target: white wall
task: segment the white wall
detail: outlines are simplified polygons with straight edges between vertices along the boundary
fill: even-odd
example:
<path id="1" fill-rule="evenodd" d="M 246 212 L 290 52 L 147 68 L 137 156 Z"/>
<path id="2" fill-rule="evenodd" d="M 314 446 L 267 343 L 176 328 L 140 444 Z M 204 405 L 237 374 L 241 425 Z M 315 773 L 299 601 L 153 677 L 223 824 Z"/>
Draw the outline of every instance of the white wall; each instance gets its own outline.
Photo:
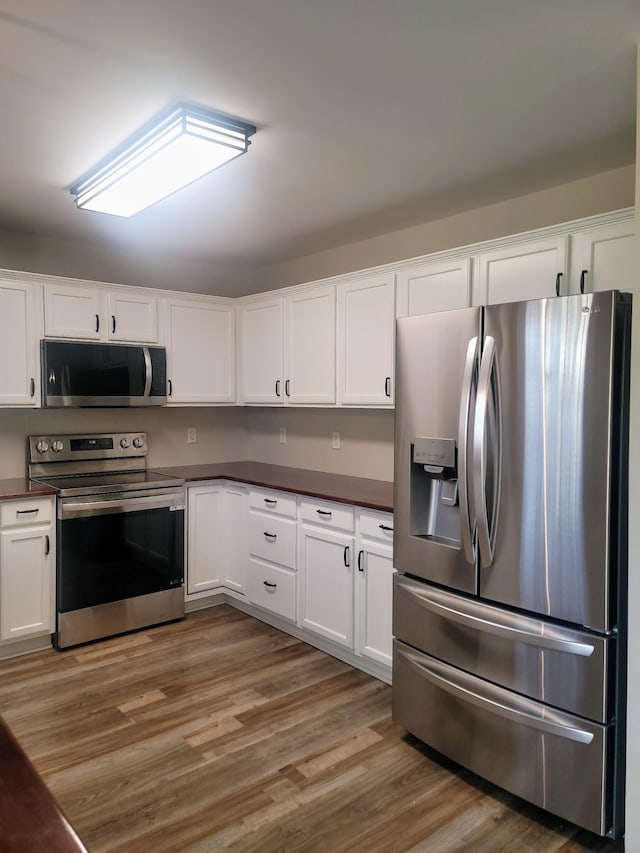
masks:
<path id="1" fill-rule="evenodd" d="M 625 850 L 629 853 L 638 853 L 640 849 L 640 528 L 638 521 L 640 517 L 640 287 L 636 287 L 634 295 L 632 334 L 631 390 L 629 492 L 629 588 L 628 593 L 629 615 L 627 685 L 628 689 L 627 737 L 627 773 Z M 640 49 L 639 45 L 637 73 L 637 162 L 640 162 Z M 636 175 L 636 217 L 640 216 L 640 168 Z M 637 282 L 640 277 L 640 229 L 637 230 Z"/>

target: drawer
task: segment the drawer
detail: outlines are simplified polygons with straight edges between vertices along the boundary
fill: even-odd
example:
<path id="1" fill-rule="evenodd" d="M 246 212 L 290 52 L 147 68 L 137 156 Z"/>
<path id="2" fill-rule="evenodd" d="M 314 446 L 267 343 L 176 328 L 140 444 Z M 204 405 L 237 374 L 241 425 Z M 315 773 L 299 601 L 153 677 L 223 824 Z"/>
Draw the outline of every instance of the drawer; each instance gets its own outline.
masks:
<path id="1" fill-rule="evenodd" d="M 250 508 L 265 512 L 286 516 L 295 519 L 297 514 L 296 510 L 297 504 L 297 498 L 289 493 L 276 491 L 251 488 L 249 494 L 249 500 Z"/>
<path id="2" fill-rule="evenodd" d="M 257 559 L 250 558 L 248 568 L 246 584 L 246 591 L 250 601 L 254 604 L 294 622 L 296 617 L 295 603 L 296 599 L 296 577 L 295 573 L 279 567 L 268 565 Z"/>
<path id="3" fill-rule="evenodd" d="M 361 536 L 387 542 L 393 544 L 393 515 L 389 513 L 384 513 L 367 510 L 359 510 L 358 524 L 359 532 Z"/>
<path id="4" fill-rule="evenodd" d="M 354 532 L 354 507 L 333 502 L 321 501 L 303 498 L 300 507 L 301 517 L 303 522 L 350 532 Z"/>
<path id="5" fill-rule="evenodd" d="M 0 527 L 32 525 L 50 523 L 53 516 L 54 501 L 50 498 L 39 498 L 37 499 L 27 499 L 13 500 L 0 502 Z"/>
<path id="6" fill-rule="evenodd" d="M 488 780 L 523 798 L 589 830 L 602 834 L 607 830 L 611 816 L 607 814 L 607 793 L 605 789 L 608 762 L 612 760 L 609 728 L 553 708 L 482 680 L 417 651 L 395 640 L 394 644 L 392 708 L 393 719 L 430 746 Z"/>
<path id="7" fill-rule="evenodd" d="M 251 511 L 249 515 L 249 549 L 250 553 L 264 559 L 294 569 L 296 562 L 296 524 L 293 520 Z"/>
<path id="8" fill-rule="evenodd" d="M 553 624 L 536 617 L 518 614 L 445 591 L 397 573 L 394 578 L 393 609 L 394 635 L 404 642 L 448 663 L 530 697 L 604 723 L 612 716 L 613 708 L 607 708 L 608 691 L 602 688 L 608 683 L 610 663 L 614 658 L 616 640 Z"/>

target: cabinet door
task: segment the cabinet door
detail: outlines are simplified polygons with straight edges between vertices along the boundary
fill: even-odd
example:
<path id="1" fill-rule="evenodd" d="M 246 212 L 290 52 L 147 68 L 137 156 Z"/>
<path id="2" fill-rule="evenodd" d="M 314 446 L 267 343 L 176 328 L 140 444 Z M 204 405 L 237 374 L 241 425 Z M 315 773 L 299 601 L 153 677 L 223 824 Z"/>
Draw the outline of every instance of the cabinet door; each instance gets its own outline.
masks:
<path id="1" fill-rule="evenodd" d="M 496 304 L 555 296 L 558 280 L 561 295 L 568 294 L 567 271 L 567 236 L 560 236 L 529 241 L 486 252 L 477 256 L 474 305 Z"/>
<path id="2" fill-rule="evenodd" d="M 338 402 L 347 405 L 365 405 L 388 406 L 393 405 L 393 392 L 392 381 L 394 372 L 395 292 L 394 275 L 386 275 L 345 283 L 338 289 Z"/>
<path id="3" fill-rule="evenodd" d="M 363 656 L 390 666 L 392 661 L 392 608 L 393 580 L 392 549 L 363 539 L 359 543 L 356 561 L 357 567 L 356 595 L 358 624 L 357 637 L 357 651 Z"/>
<path id="4" fill-rule="evenodd" d="M 41 331 L 41 288 L 28 284 L 0 281 L 0 405 L 21 406 L 36 406 L 40 401 L 39 377 L 39 339 Z"/>
<path id="5" fill-rule="evenodd" d="M 188 403 L 197 404 L 235 402 L 235 352 L 234 309 L 232 305 L 179 300 L 167 302 L 167 352 L 168 399 L 169 403 Z"/>
<path id="6" fill-rule="evenodd" d="M 245 403 L 280 404 L 284 403 L 283 370 L 283 302 L 280 296 L 256 300 L 240 306 L 240 368 L 241 372 L 240 385 L 241 401 Z"/>
<path id="7" fill-rule="evenodd" d="M 53 576 L 55 564 L 55 550 L 50 527 L 34 527 L 10 531 L 3 531 L 0 535 L 0 641 L 51 633 L 54 625 Z"/>
<path id="8" fill-rule="evenodd" d="M 348 648 L 353 648 L 353 578 L 354 538 L 341 534 L 302 526 L 300 530 L 299 585 L 299 603 L 298 610 L 300 626 Z"/>
<path id="9" fill-rule="evenodd" d="M 224 542 L 226 525 L 225 502 L 225 489 L 223 485 L 188 488 L 187 578 L 187 593 L 192 594 L 216 588 L 223 584 L 224 561 Z"/>
<path id="10" fill-rule="evenodd" d="M 397 313 L 399 317 L 471 307 L 471 262 L 469 256 L 442 261 L 429 262 L 397 272 Z"/>
<path id="11" fill-rule="evenodd" d="M 158 337 L 158 321 L 157 298 L 133 291 L 122 290 L 109 292 L 108 299 L 108 336 L 110 340 L 122 341 L 157 343 Z"/>
<path id="12" fill-rule="evenodd" d="M 224 509 L 225 521 L 224 529 L 221 533 L 224 539 L 223 582 L 225 587 L 243 593 L 245 588 L 245 578 L 247 558 L 246 530 L 247 526 L 247 490 L 241 487 L 229 486 L 225 490 L 225 505 Z"/>
<path id="13" fill-rule="evenodd" d="M 46 283 L 45 288 L 45 336 L 95 340 L 101 340 L 106 334 L 104 327 L 104 309 L 105 293 L 97 288 L 85 285 L 61 285 Z"/>
<path id="14" fill-rule="evenodd" d="M 285 298 L 285 394 L 287 404 L 335 404 L 335 287 L 329 286 L 292 294 Z"/>
<path id="15" fill-rule="evenodd" d="M 635 271 L 635 227 L 633 219 L 608 225 L 571 235 L 571 260 L 570 289 L 572 293 L 579 293 L 581 277 L 584 283 L 584 292 L 591 292 L 614 289 L 628 291 L 632 291 L 634 287 Z"/>

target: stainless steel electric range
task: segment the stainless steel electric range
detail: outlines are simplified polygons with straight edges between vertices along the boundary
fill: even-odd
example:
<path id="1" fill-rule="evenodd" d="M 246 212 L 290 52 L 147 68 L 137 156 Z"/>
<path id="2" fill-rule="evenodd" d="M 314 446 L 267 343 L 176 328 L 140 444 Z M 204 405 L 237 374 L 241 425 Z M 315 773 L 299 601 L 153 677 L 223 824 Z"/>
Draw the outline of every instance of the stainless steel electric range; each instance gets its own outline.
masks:
<path id="1" fill-rule="evenodd" d="M 184 481 L 147 470 L 147 438 L 145 433 L 101 433 L 101 434 L 29 436 L 29 477 L 57 489 L 57 620 L 54 646 L 62 648 L 152 625 L 181 618 L 184 614 L 184 528 L 185 500 Z"/>

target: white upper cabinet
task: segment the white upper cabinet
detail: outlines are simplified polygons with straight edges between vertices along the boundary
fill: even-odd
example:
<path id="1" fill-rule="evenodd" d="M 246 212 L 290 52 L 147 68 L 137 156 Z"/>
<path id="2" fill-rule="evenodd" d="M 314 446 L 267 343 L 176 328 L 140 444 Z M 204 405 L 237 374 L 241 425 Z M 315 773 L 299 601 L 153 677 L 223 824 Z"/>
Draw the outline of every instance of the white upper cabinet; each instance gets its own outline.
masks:
<path id="1" fill-rule="evenodd" d="M 156 343 L 158 339 L 157 296 L 138 291 L 134 288 L 110 289 L 83 284 L 45 283 L 45 336 L 101 341 L 105 340 Z"/>
<path id="2" fill-rule="evenodd" d="M 337 356 L 338 402 L 343 405 L 393 406 L 393 392 L 395 323 L 395 283 L 393 273 L 344 283 L 338 287 L 338 341 Z"/>
<path id="3" fill-rule="evenodd" d="M 397 316 L 401 317 L 469 307 L 471 303 L 471 261 L 469 257 L 457 257 L 446 261 L 440 260 L 429 261 L 397 272 Z"/>
<path id="4" fill-rule="evenodd" d="M 284 357 L 284 323 L 283 300 L 280 295 L 260 298 L 243 303 L 239 309 L 240 348 L 239 361 L 241 397 L 242 402 L 261 404 L 282 404 L 284 400 L 284 383 L 283 379 Z"/>
<path id="5" fill-rule="evenodd" d="M 40 401 L 39 340 L 42 334 L 42 290 L 40 285 L 0 280 L 0 405 L 13 406 L 37 406 Z"/>
<path id="6" fill-rule="evenodd" d="M 331 285 L 295 292 L 285 297 L 285 365 L 284 388 L 286 402 L 290 404 L 334 404 L 336 400 L 335 387 L 335 363 L 336 359 L 335 336 L 335 287 Z"/>
<path id="7" fill-rule="evenodd" d="M 495 304 L 555 296 L 559 287 L 559 295 L 568 294 L 567 269 L 567 254 L 568 236 L 561 235 L 520 242 L 478 254 L 474 259 L 475 268 L 474 279 L 474 305 Z"/>
<path id="8" fill-rule="evenodd" d="M 571 236 L 570 293 L 577 293 L 617 289 L 625 291 L 633 290 L 635 275 L 635 226 L 633 218 L 576 233 Z"/>
<path id="9" fill-rule="evenodd" d="M 158 341 L 158 320 L 157 299 L 153 296 L 134 291 L 122 290 L 108 292 L 108 336 L 110 340 L 117 341 L 146 342 L 153 343 Z"/>
<path id="10" fill-rule="evenodd" d="M 335 404 L 335 286 L 295 289 L 290 293 L 257 298 L 243 303 L 240 308 L 240 373 L 241 401 L 245 403 L 277 405 L 297 404 L 322 405 Z"/>
<path id="11" fill-rule="evenodd" d="M 183 404 L 234 403 L 236 398 L 235 363 L 235 321 L 234 308 L 231 300 L 215 301 L 195 299 L 167 299 L 164 303 L 166 330 L 168 395 L 168 403 Z"/>

